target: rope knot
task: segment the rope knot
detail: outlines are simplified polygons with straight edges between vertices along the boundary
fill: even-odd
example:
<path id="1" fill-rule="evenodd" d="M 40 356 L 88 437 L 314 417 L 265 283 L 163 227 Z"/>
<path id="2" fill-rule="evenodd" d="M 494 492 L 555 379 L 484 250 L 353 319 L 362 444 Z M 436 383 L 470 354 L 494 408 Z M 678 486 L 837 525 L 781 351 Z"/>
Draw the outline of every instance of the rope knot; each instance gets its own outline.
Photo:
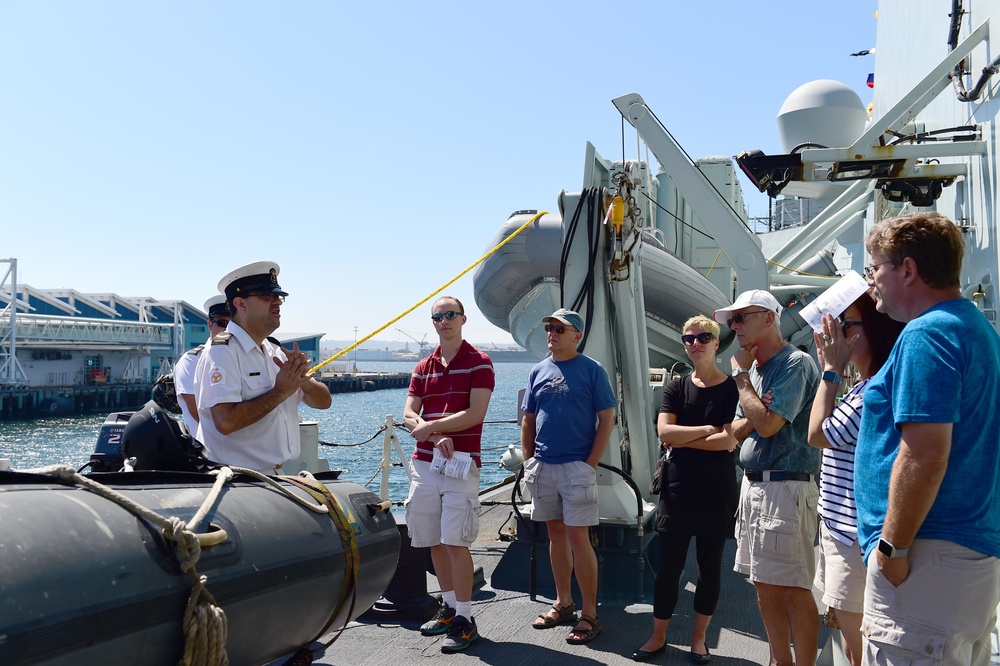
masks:
<path id="1" fill-rule="evenodd" d="M 167 524 L 163 529 L 163 536 L 174 543 L 176 552 L 182 571 L 191 573 L 200 558 L 201 544 L 197 536 L 184 521 L 174 515 L 166 519 Z"/>

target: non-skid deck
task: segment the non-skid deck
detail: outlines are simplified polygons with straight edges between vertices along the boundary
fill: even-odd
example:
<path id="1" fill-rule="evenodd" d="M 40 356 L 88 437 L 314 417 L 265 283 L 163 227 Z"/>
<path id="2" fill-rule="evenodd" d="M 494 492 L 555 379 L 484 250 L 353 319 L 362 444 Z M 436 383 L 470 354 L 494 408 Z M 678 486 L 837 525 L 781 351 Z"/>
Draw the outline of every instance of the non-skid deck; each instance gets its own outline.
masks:
<path id="1" fill-rule="evenodd" d="M 621 606 L 603 605 L 598 610 L 604 633 L 587 646 L 574 646 L 564 642 L 571 625 L 538 631 L 530 626 L 533 619 L 548 608 L 552 600 L 540 596 L 533 602 L 527 593 L 493 589 L 489 580 L 508 544 L 497 539 L 498 531 L 510 514 L 510 506 L 492 506 L 482 509 L 480 540 L 471 549 L 475 564 L 483 568 L 487 583 L 474 593 L 474 612 L 480 636 L 464 653 L 444 654 L 439 650 L 444 637 L 424 637 L 418 632 L 419 622 L 402 622 L 390 616 L 353 622 L 327 651 L 313 663 L 346 666 L 390 666 L 419 663 L 482 663 L 503 666 L 570 664 L 634 664 L 630 653 L 646 641 L 652 626 L 652 607 L 650 603 Z M 764 629 L 757 607 L 754 588 L 744 577 L 731 571 L 736 542 L 729 541 L 724 557 L 721 599 L 709 630 L 708 643 L 716 664 L 765 664 L 769 655 Z M 650 663 L 661 664 L 689 664 L 689 642 L 693 618 L 692 604 L 696 567 L 692 548 L 682 579 L 683 587 L 668 635 L 668 650 Z M 436 580 L 428 575 L 428 592 L 437 592 Z M 821 645 L 827 642 L 828 631 L 821 629 Z"/>

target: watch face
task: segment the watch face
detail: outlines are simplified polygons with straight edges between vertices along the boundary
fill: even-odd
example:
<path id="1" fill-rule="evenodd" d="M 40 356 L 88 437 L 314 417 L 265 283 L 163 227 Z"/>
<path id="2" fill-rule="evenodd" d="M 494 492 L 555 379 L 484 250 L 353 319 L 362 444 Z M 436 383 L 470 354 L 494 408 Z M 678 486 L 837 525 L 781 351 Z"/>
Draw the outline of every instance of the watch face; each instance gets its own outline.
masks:
<path id="1" fill-rule="evenodd" d="M 892 557 L 894 553 L 894 547 L 888 542 L 884 540 L 880 539 L 878 543 L 878 549 L 881 553 L 887 557 Z"/>

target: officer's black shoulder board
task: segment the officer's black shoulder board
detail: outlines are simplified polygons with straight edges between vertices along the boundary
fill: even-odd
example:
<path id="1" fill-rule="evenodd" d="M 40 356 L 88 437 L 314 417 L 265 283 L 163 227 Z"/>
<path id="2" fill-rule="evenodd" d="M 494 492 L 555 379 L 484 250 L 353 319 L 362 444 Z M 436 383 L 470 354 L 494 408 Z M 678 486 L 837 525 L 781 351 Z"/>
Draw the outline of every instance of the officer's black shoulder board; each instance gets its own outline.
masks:
<path id="1" fill-rule="evenodd" d="M 212 338 L 211 345 L 228 345 L 233 335 L 227 331 L 223 331 L 218 334 Z"/>

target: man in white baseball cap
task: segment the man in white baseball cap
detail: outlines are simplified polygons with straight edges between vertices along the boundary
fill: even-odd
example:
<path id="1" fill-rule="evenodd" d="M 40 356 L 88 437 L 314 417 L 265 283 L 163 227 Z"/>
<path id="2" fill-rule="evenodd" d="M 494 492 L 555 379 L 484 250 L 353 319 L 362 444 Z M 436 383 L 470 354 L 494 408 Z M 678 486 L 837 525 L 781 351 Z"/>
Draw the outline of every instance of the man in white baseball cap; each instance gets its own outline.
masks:
<path id="1" fill-rule="evenodd" d="M 218 286 L 225 295 L 232 318 L 225 332 L 214 337 L 197 364 L 195 388 L 199 419 L 198 439 L 204 444 L 206 456 L 214 462 L 253 469 L 267 473 L 277 473 L 285 462 L 298 457 L 300 453 L 298 407 L 300 401 L 316 409 L 328 409 L 332 402 L 328 388 L 308 374 L 309 359 L 295 347 L 293 351 L 282 349 L 270 336 L 280 325 L 281 307 L 287 294 L 277 282 L 279 267 L 275 262 L 259 261 L 240 267 L 223 277 Z"/>
<path id="2" fill-rule="evenodd" d="M 811 406 L 821 377 L 811 357 L 783 340 L 780 328 L 781 304 L 765 290 L 751 290 L 741 293 L 732 306 L 715 311 L 714 319 L 734 330 L 740 347 L 730 361 L 740 397 L 732 432 L 741 443 L 740 460 L 744 470 L 739 509 L 735 571 L 747 575 L 757 590 L 758 604 L 767 634 L 773 663 L 793 664 L 789 635 L 794 646 L 794 664 L 815 664 L 818 640 L 818 610 L 811 591 L 815 570 L 813 544 L 818 526 L 816 477 L 820 463 L 819 451 L 808 444 L 808 425 Z"/>

